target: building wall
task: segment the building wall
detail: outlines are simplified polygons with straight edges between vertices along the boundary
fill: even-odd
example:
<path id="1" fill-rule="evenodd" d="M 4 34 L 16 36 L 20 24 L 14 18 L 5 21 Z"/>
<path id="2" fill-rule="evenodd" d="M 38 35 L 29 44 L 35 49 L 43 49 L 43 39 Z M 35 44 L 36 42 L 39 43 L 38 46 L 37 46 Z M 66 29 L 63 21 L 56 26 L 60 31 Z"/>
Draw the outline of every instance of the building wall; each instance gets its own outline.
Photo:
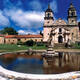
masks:
<path id="1" fill-rule="evenodd" d="M 75 41 L 79 41 L 79 27 L 77 26 L 75 27 L 71 27 L 70 31 L 70 35 L 71 41 L 75 43 Z"/>
<path id="2" fill-rule="evenodd" d="M 42 40 L 42 38 L 21 38 L 20 40 L 23 42 L 25 42 L 29 40 L 32 40 L 37 42 L 41 42 Z"/>
<path id="3" fill-rule="evenodd" d="M 44 26 L 52 26 L 53 24 L 53 20 L 51 19 L 49 20 L 45 20 L 44 22 Z"/>
<path id="4" fill-rule="evenodd" d="M 5 38 L 5 43 L 6 44 L 17 44 L 18 40 L 18 38 Z M 42 42 L 42 38 L 20 38 L 19 41 L 24 42 L 29 41 L 27 40 L 32 40 L 38 42 Z M 0 41 L 1 39 L 0 44 L 4 44 L 3 42 L 4 42 L 3 38 L 4 40 L 4 38 L 0 37 Z"/>
<path id="5" fill-rule="evenodd" d="M 68 38 L 71 42 L 74 42 L 75 44 L 75 42 L 80 40 L 79 37 L 80 39 L 79 32 L 79 27 L 77 26 L 68 26 L 66 25 L 65 27 L 61 26 L 62 27 L 56 26 L 58 27 L 44 27 L 43 36 L 43 42 L 48 42 L 51 30 L 53 30 L 52 34 L 53 33 L 54 34 L 55 32 L 55 35 L 52 36 L 52 39 L 53 43 L 58 43 L 58 37 L 61 36 L 63 37 L 63 43 L 64 43 L 68 42 Z M 61 34 L 59 34 L 59 28 L 63 29 L 62 30 Z M 68 33 L 67 34 L 64 39 L 64 33 Z"/>
<path id="6" fill-rule="evenodd" d="M 0 44 L 4 44 L 4 37 L 0 37 Z"/>
<path id="7" fill-rule="evenodd" d="M 54 43 L 58 43 L 58 37 L 61 36 L 63 37 L 63 41 L 64 43 L 67 42 L 68 38 L 68 35 L 66 35 L 66 39 L 64 41 L 64 32 L 68 33 L 66 32 L 69 32 L 64 29 L 64 28 L 59 27 L 55 29 L 53 33 L 55 33 L 55 36 L 54 34 L 53 39 Z M 62 29 L 62 32 L 60 34 L 59 29 L 60 28 Z"/>
<path id="8" fill-rule="evenodd" d="M 15 38 L 5 38 L 5 44 L 17 44 L 17 39 Z"/>
<path id="9" fill-rule="evenodd" d="M 43 42 L 47 42 L 48 41 L 51 30 L 51 26 L 50 28 L 48 27 L 44 27 L 43 34 Z"/>

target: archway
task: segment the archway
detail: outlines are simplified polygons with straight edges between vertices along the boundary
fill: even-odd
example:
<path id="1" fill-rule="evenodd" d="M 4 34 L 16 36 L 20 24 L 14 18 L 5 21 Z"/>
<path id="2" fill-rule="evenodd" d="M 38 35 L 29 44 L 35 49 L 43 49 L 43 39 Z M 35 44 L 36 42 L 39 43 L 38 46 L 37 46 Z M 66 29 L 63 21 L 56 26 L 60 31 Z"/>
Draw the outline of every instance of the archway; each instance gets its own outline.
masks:
<path id="1" fill-rule="evenodd" d="M 62 36 L 59 36 L 58 39 L 58 43 L 63 43 L 63 39 Z"/>

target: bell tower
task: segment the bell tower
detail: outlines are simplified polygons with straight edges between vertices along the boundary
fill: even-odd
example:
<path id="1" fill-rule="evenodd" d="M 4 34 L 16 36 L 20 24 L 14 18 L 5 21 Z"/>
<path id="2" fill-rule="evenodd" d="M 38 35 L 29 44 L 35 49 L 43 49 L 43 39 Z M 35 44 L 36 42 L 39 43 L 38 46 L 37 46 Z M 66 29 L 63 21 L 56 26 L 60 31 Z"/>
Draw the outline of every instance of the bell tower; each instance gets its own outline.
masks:
<path id="1" fill-rule="evenodd" d="M 50 28 L 53 24 L 53 19 L 54 21 L 53 16 L 53 12 L 50 6 L 50 4 L 48 4 L 48 8 L 45 12 L 44 22 L 44 26 L 47 26 L 45 27 L 50 26 Z"/>
<path id="2" fill-rule="evenodd" d="M 77 25 L 77 17 L 76 10 L 72 3 L 71 2 L 70 7 L 68 10 L 68 24 L 71 25 Z"/>

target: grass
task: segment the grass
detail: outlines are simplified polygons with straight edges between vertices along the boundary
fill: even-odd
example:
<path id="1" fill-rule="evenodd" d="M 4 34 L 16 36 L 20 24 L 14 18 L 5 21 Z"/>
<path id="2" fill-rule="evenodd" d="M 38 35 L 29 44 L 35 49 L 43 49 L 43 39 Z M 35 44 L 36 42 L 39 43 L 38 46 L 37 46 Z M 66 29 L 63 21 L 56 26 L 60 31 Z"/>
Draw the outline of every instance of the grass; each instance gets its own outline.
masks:
<path id="1" fill-rule="evenodd" d="M 74 45 L 73 43 L 74 49 L 80 49 L 80 44 L 76 43 Z"/>
<path id="2" fill-rule="evenodd" d="M 0 44 L 0 52 L 10 52 L 22 50 L 28 50 L 30 48 L 37 50 L 47 49 L 46 48 L 45 46 L 38 46 L 34 45 L 36 46 L 31 46 L 31 47 L 23 45 L 19 46 L 15 44 Z"/>
<path id="3" fill-rule="evenodd" d="M 11 52 L 23 50 L 29 50 L 27 49 L 32 48 L 34 50 L 44 50 L 48 48 L 44 45 L 42 46 L 37 46 L 35 45 L 30 47 L 28 46 L 23 45 L 19 46 L 15 44 L 0 44 L 0 52 Z M 55 46 L 54 50 L 59 50 L 57 49 L 61 50 L 60 49 L 70 50 L 74 49 L 75 50 L 79 50 L 80 49 L 80 45 L 74 44 L 73 46 L 75 47 L 73 48 L 68 49 L 70 48 L 56 48 Z"/>

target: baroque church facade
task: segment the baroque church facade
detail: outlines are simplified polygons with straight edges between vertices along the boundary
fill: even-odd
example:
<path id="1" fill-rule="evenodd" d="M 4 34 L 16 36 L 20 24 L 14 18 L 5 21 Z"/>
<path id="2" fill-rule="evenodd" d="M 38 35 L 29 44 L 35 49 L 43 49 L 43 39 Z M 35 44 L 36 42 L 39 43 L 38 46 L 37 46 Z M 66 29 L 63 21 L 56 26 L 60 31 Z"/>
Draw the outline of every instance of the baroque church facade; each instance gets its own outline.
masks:
<path id="1" fill-rule="evenodd" d="M 43 33 L 43 42 L 48 42 L 51 37 L 51 43 L 53 46 L 53 43 L 61 43 L 59 44 L 64 43 L 68 43 L 69 41 L 74 43 L 79 40 L 79 29 L 77 19 L 77 13 L 75 8 L 71 2 L 69 9 L 68 8 L 68 13 L 67 22 L 63 20 L 60 18 L 58 20 L 54 20 L 53 12 L 49 4 L 48 7 L 48 8 L 45 12 L 44 22 L 44 26 L 43 30 L 44 28 Z"/>

